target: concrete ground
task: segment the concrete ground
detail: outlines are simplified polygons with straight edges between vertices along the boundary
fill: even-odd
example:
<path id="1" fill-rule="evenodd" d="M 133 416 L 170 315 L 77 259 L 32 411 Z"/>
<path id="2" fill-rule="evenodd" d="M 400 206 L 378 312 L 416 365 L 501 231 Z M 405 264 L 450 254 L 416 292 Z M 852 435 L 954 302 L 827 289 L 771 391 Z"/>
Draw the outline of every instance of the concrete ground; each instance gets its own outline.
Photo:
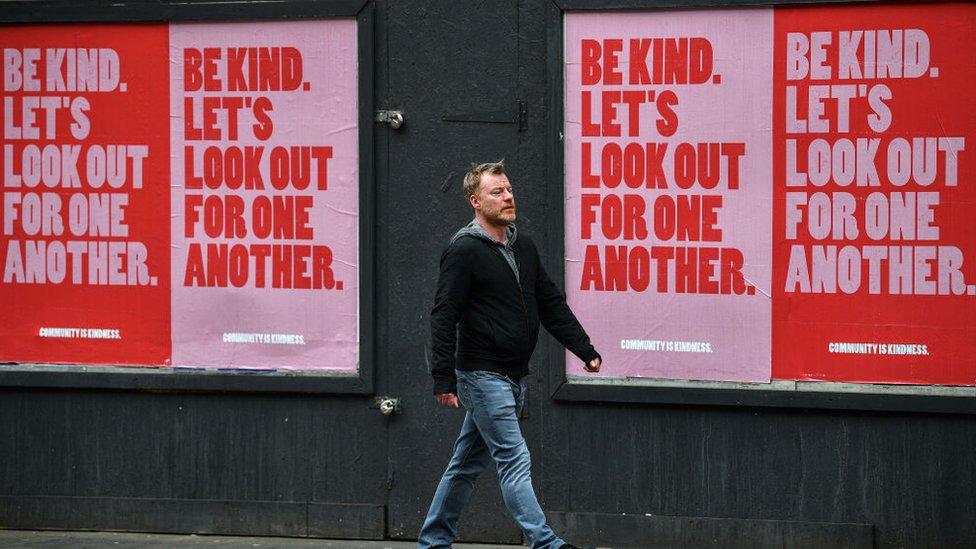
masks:
<path id="1" fill-rule="evenodd" d="M 37 548 L 64 549 L 140 549 L 144 548 L 159 549 L 205 548 L 220 549 L 411 549 L 416 548 L 416 542 L 306 539 L 300 538 L 247 537 L 211 535 L 177 535 L 109 532 L 83 532 L 0 530 L 0 548 L 32 549 Z M 509 545 L 467 544 L 455 544 L 455 549 L 524 549 L 524 546 Z"/>

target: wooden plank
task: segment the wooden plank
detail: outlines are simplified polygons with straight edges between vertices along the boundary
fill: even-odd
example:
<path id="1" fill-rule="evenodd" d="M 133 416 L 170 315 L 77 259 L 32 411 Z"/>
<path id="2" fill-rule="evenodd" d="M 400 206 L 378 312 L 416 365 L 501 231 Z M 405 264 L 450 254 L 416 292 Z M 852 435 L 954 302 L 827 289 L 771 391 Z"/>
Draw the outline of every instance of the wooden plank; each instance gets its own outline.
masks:
<path id="1" fill-rule="evenodd" d="M 130 531 L 170 533 L 299 536 L 306 536 L 306 504 L 298 502 L 243 501 L 80 497 L 44 496 L 0 496 L 0 524 L 3 528 Z"/>
<path id="2" fill-rule="evenodd" d="M 346 539 L 360 539 L 383 540 L 385 533 L 385 505 L 360 504 L 308 503 L 308 537 L 316 537 Z"/>
<path id="3" fill-rule="evenodd" d="M 272 19 L 356 16 L 369 0 L 332 0 L 328 2 L 309 2 L 305 0 L 277 0 L 273 2 L 187 2 L 174 5 L 164 2 L 137 0 L 113 2 L 78 2 L 74 0 L 46 0 L 42 1 L 10 1 L 4 3 L 4 10 L 0 11 L 0 23 L 126 21 L 171 21 L 204 20 Z"/>
<path id="4" fill-rule="evenodd" d="M 549 515 L 552 526 L 564 538 L 576 544 L 606 545 L 610 539 L 615 548 L 696 547 L 700 548 L 747 549 L 776 548 L 808 549 L 835 548 L 868 549 L 874 548 L 874 530 L 872 525 L 861 524 L 720 518 L 561 512 L 553 512 Z"/>
<path id="5" fill-rule="evenodd" d="M 262 501 L 81 497 L 52 496 L 0 496 L 0 528 L 19 529 L 94 530 L 143 532 L 306 537 L 318 537 L 342 539 L 383 539 L 385 507 L 381 505 L 333 503 Z"/>

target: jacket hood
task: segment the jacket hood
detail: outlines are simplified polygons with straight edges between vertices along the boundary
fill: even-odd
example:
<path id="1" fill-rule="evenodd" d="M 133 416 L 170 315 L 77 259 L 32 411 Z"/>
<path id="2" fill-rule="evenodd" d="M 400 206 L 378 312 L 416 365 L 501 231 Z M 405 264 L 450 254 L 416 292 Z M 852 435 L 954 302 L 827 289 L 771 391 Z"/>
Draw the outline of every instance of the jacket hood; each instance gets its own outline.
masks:
<path id="1" fill-rule="evenodd" d="M 472 220 L 469 224 L 463 227 L 455 233 L 451 240 L 451 244 L 462 237 L 469 236 L 482 239 L 495 244 L 501 245 L 490 236 L 476 220 Z M 507 241 L 504 246 L 511 247 L 517 238 L 517 229 L 513 224 L 509 224 L 507 228 Z"/>

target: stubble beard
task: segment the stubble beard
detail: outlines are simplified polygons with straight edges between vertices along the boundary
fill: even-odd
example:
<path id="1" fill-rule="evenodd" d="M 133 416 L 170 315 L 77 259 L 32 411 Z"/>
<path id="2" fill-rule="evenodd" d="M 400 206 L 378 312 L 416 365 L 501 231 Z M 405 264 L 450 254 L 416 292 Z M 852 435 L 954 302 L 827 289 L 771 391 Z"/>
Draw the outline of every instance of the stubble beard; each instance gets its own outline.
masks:
<path id="1" fill-rule="evenodd" d="M 500 216 L 507 224 L 511 224 L 515 221 L 517 216 L 514 204 L 510 209 L 504 209 L 500 212 Z"/>
<path id="2" fill-rule="evenodd" d="M 496 225 L 502 225 L 507 226 L 514 222 L 517 216 L 514 204 L 511 208 L 504 208 L 488 218 L 488 221 Z"/>

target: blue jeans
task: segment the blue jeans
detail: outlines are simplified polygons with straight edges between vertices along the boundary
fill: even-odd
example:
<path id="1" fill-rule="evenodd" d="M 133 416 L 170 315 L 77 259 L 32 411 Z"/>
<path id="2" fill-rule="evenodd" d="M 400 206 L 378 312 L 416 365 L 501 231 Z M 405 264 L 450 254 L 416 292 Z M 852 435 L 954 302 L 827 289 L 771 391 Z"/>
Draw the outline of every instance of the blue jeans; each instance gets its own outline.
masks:
<path id="1" fill-rule="evenodd" d="M 556 549 L 565 543 L 548 526 L 531 484 L 530 456 L 518 423 L 518 416 L 524 405 L 526 388 L 524 382 L 517 383 L 503 375 L 485 371 L 464 372 L 459 370 L 457 374 L 459 400 L 467 410 L 462 428 L 455 444 L 453 456 L 439 483 L 418 540 L 420 549 L 449 548 L 456 537 L 458 519 L 469 499 L 477 477 L 493 460 L 497 469 L 503 500 L 533 549 Z"/>

